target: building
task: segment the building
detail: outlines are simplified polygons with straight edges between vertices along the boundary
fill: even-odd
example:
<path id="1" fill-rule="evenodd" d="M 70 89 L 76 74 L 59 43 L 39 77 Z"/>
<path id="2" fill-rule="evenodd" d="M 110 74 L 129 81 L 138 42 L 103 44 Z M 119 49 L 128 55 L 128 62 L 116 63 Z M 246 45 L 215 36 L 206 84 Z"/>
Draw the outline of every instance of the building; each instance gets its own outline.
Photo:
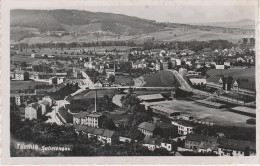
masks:
<path id="1" fill-rule="evenodd" d="M 178 134 L 182 135 L 186 135 L 192 133 L 194 128 L 194 125 L 187 122 L 183 121 L 178 122 L 172 121 L 172 124 L 178 127 Z"/>
<path id="2" fill-rule="evenodd" d="M 42 113 L 43 114 L 45 114 L 49 109 L 49 102 L 47 101 L 41 101 L 37 103 L 41 105 Z"/>
<path id="3" fill-rule="evenodd" d="M 98 141 L 99 141 L 105 144 L 113 144 L 111 143 L 117 141 L 118 138 L 115 131 L 105 129 L 102 134 L 98 135 Z"/>
<path id="4" fill-rule="evenodd" d="M 16 71 L 15 74 L 15 79 L 18 80 L 26 81 L 29 80 L 29 73 L 25 71 Z"/>
<path id="5" fill-rule="evenodd" d="M 151 102 L 164 101 L 164 97 L 160 94 L 150 94 L 148 95 L 140 95 L 137 97 L 140 101 L 145 102 Z"/>
<path id="6" fill-rule="evenodd" d="M 218 151 L 216 150 L 217 138 L 215 137 L 208 136 L 196 134 L 191 133 L 193 134 L 188 134 L 185 140 L 185 148 L 192 149 L 195 151 L 199 152 L 203 152 L 208 151 L 206 152 Z"/>
<path id="7" fill-rule="evenodd" d="M 20 106 L 22 102 L 22 96 L 19 95 L 15 95 L 15 101 L 16 105 Z"/>
<path id="8" fill-rule="evenodd" d="M 153 138 L 149 136 L 146 136 L 144 139 L 143 143 L 142 144 L 143 146 L 148 148 L 151 151 L 153 151 L 158 148 L 164 148 L 170 152 L 173 150 L 172 142 L 170 140 L 157 138 Z"/>
<path id="9" fill-rule="evenodd" d="M 158 122 L 154 124 L 156 125 L 155 134 L 153 135 L 158 135 L 163 138 L 173 138 L 177 136 L 178 134 L 178 128 L 175 126 L 174 125 L 161 122 Z"/>
<path id="10" fill-rule="evenodd" d="M 156 127 L 156 126 L 157 125 L 146 122 L 141 123 L 138 127 L 138 129 L 146 136 L 153 136 L 154 135 L 154 131 Z"/>
<path id="11" fill-rule="evenodd" d="M 47 101 L 48 102 L 48 106 L 51 107 L 53 104 L 54 103 L 53 98 L 50 97 L 50 96 L 46 96 L 42 98 L 43 101 Z"/>
<path id="12" fill-rule="evenodd" d="M 252 143 L 248 141 L 241 141 L 230 139 L 223 138 L 219 138 L 218 141 L 219 144 L 218 149 L 218 155 L 221 156 L 252 156 L 256 155 L 256 148 L 255 144 Z"/>
<path id="13" fill-rule="evenodd" d="M 81 125 L 79 124 L 83 125 L 99 128 L 101 125 L 103 121 L 104 116 L 102 114 L 98 113 L 80 112 L 76 114 L 75 114 L 73 118 L 73 123 L 76 124 Z"/>
<path id="14" fill-rule="evenodd" d="M 76 132 L 78 133 L 87 134 L 88 138 L 91 138 L 96 137 L 97 139 L 97 141 L 102 142 L 104 144 L 114 144 L 114 143 L 119 141 L 119 138 L 116 132 L 116 131 L 109 130 L 100 128 L 91 127 L 91 126 L 80 125 L 76 128 Z"/>
<path id="15" fill-rule="evenodd" d="M 33 103 L 35 104 L 28 105 L 25 109 L 25 119 L 30 119 L 28 120 L 37 119 L 40 117 L 41 117 L 42 114 L 41 105 L 37 103 Z"/>
<path id="16" fill-rule="evenodd" d="M 161 66 L 160 69 L 163 70 L 168 70 L 169 68 L 169 63 L 167 62 L 161 62 Z"/>

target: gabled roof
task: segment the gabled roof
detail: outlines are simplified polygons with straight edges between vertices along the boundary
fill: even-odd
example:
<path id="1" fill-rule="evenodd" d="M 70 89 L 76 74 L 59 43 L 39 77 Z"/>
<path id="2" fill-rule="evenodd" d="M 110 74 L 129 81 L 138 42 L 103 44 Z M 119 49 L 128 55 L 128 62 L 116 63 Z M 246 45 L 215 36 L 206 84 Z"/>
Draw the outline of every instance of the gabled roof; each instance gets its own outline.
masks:
<path id="1" fill-rule="evenodd" d="M 86 116 L 90 114 L 88 112 L 84 112 L 82 111 L 73 116 L 76 118 L 83 118 L 88 117 Z"/>
<path id="2" fill-rule="evenodd" d="M 44 105 L 49 105 L 49 102 L 45 100 L 42 102 L 40 103 Z"/>
<path id="3" fill-rule="evenodd" d="M 31 105 L 33 106 L 32 107 L 37 110 L 40 106 L 40 104 L 39 103 L 35 103 Z"/>
<path id="4" fill-rule="evenodd" d="M 98 135 L 102 135 L 102 133 L 103 133 L 105 129 L 97 128 L 96 127 L 94 131 L 92 131 L 92 134 Z"/>
<path id="5" fill-rule="evenodd" d="M 76 129 L 78 132 L 83 131 L 84 131 L 89 127 L 84 125 L 79 125 Z"/>
<path id="6" fill-rule="evenodd" d="M 215 143 L 217 142 L 217 138 L 215 137 L 203 135 L 195 134 L 191 133 L 193 134 L 188 134 L 186 138 L 186 140 L 198 142 L 215 142 Z"/>
<path id="7" fill-rule="evenodd" d="M 224 148 L 234 150 L 244 151 L 248 148 L 250 149 L 252 147 L 252 143 L 248 141 L 240 141 L 232 139 L 219 138 L 218 140 L 219 146 L 219 148 Z"/>
<path id="8" fill-rule="evenodd" d="M 110 137 L 110 138 L 114 135 L 115 131 L 107 130 L 105 129 L 103 133 L 102 132 L 102 136 L 106 137 Z"/>
<path id="9" fill-rule="evenodd" d="M 154 130 L 156 126 L 153 124 L 146 122 L 141 123 L 138 127 L 139 128 L 140 128 L 150 131 L 154 131 Z"/>

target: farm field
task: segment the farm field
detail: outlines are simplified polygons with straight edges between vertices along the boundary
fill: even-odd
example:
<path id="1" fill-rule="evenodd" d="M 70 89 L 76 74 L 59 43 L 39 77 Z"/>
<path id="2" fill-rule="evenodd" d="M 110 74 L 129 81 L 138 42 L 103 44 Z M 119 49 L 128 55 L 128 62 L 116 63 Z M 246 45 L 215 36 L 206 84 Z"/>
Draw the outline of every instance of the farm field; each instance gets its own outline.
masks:
<path id="1" fill-rule="evenodd" d="M 49 84 L 47 83 L 42 82 L 30 81 L 11 81 L 10 86 L 11 91 L 21 90 L 30 89 L 30 88 L 32 89 L 37 85 Z"/>
<path id="2" fill-rule="evenodd" d="M 180 112 L 182 113 L 180 114 L 193 116 L 195 119 L 203 121 L 215 123 L 215 124 L 225 126 L 235 126 L 252 127 L 253 125 L 246 124 L 246 120 L 250 119 L 251 117 L 231 112 L 230 112 L 226 109 L 225 108 L 221 109 L 210 108 L 202 105 L 197 104 L 193 101 L 179 100 L 173 100 L 175 101 L 171 101 L 157 102 L 156 104 L 167 108 L 175 110 L 176 112 Z"/>
<path id="3" fill-rule="evenodd" d="M 144 74 L 146 75 L 140 76 L 143 77 L 143 82 L 145 82 L 144 87 L 176 87 L 176 82 L 173 73 L 169 71 L 161 71 L 157 73 Z"/>

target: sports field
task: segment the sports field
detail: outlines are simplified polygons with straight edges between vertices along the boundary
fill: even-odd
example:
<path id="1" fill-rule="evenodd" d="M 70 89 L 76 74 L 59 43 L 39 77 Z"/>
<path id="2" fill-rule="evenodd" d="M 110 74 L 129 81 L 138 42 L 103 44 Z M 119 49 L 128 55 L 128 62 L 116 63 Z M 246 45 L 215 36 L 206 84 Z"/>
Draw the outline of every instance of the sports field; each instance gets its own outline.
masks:
<path id="1" fill-rule="evenodd" d="M 197 104 L 193 101 L 179 100 L 175 100 L 173 101 L 169 101 L 157 102 L 158 104 L 159 105 L 173 110 L 177 112 L 181 112 L 182 115 L 186 115 L 193 116 L 195 119 L 207 122 L 211 122 L 217 124 L 215 125 L 231 126 L 235 126 L 252 127 L 252 125 L 246 124 L 246 120 L 251 118 L 251 117 L 231 112 L 230 112 L 226 109 L 225 108 L 221 109 L 210 108 L 202 105 Z"/>

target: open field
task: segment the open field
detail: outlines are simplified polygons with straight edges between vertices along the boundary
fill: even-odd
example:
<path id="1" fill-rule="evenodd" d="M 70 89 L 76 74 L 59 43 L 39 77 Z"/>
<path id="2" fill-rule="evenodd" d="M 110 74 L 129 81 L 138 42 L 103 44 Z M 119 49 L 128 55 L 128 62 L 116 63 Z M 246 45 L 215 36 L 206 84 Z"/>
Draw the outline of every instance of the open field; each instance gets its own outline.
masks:
<path id="1" fill-rule="evenodd" d="M 85 90 L 80 93 L 74 96 L 73 95 L 73 99 L 77 100 L 86 99 L 91 99 L 95 98 L 95 94 L 96 94 L 95 90 Z M 108 96 L 112 96 L 114 95 L 116 91 L 114 90 L 98 90 L 97 92 L 97 96 L 98 98 L 102 98 L 106 95 Z"/>
<path id="2" fill-rule="evenodd" d="M 19 90 L 23 90 L 31 88 L 32 89 L 37 85 L 39 85 L 48 84 L 43 82 L 29 81 L 11 81 L 10 86 L 11 91 Z"/>
<path id="3" fill-rule="evenodd" d="M 251 81 L 255 80 L 255 68 L 249 68 L 245 69 L 228 69 L 222 70 L 212 69 L 208 71 L 207 70 L 207 74 L 211 76 L 218 75 L 231 76 L 235 78 L 247 78 L 251 80 Z"/>
<path id="4" fill-rule="evenodd" d="M 15 56 L 11 56 L 10 59 L 12 61 L 14 61 L 19 62 L 17 61 L 22 62 L 23 62 L 23 61 L 27 63 L 30 63 L 38 59 L 33 58 L 32 59 L 30 55 L 13 55 Z"/>
<path id="5" fill-rule="evenodd" d="M 173 74 L 171 73 L 173 72 L 167 71 L 161 71 L 157 73 L 154 73 L 146 74 L 142 76 L 143 78 L 143 82 L 145 82 L 144 87 L 174 87 L 176 86 L 176 82 Z"/>
<path id="6" fill-rule="evenodd" d="M 177 100 L 173 101 L 158 102 L 157 101 L 158 105 L 171 109 L 175 110 L 176 112 L 180 112 L 185 115 L 189 115 L 194 117 L 195 119 L 203 121 L 215 123 L 215 124 L 225 126 L 235 126 L 252 127 L 252 125 L 246 124 L 246 120 L 251 118 L 251 117 L 231 112 L 230 112 L 226 109 L 219 109 L 211 108 L 201 105 L 197 104 L 196 105 L 194 101 Z"/>

